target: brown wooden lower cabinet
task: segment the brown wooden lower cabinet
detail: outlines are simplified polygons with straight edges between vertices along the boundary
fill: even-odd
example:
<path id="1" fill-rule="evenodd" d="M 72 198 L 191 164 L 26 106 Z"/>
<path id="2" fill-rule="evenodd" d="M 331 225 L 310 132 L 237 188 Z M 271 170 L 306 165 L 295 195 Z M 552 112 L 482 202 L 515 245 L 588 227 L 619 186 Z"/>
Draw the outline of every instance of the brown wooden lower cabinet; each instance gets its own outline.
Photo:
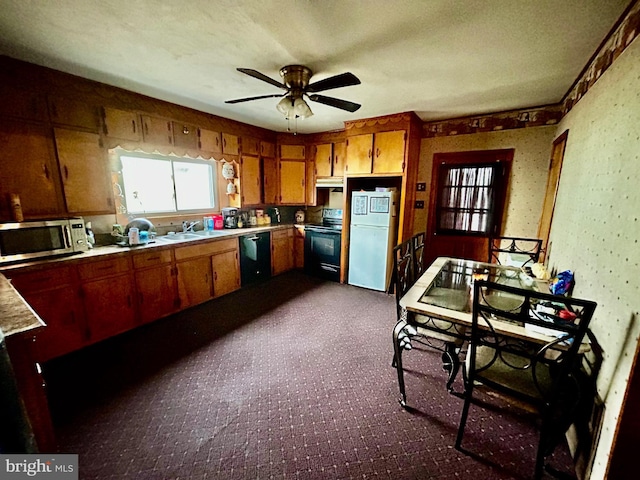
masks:
<path id="1" fill-rule="evenodd" d="M 208 301 L 213 297 L 212 292 L 212 271 L 210 257 L 202 257 L 176 263 L 178 292 L 178 296 L 180 301 L 180 308 L 186 308 Z"/>
<path id="2" fill-rule="evenodd" d="M 85 313 L 89 331 L 89 338 L 91 342 L 99 341 L 134 328 L 136 324 L 133 283 L 130 272 L 125 274 L 91 281 L 82 285 Z"/>
<path id="3" fill-rule="evenodd" d="M 145 323 L 153 321 L 170 314 L 178 310 L 176 295 L 176 291 L 174 269 L 171 264 L 166 264 L 142 270 L 136 270 L 135 275 L 135 291 L 137 295 L 138 315 L 140 322 Z"/>
<path id="4" fill-rule="evenodd" d="M 240 288 L 240 269 L 237 245 L 234 249 L 215 254 L 211 257 L 211 261 L 213 276 L 213 293 L 216 298 L 232 292 Z"/>
<path id="5" fill-rule="evenodd" d="M 272 248 L 272 275 L 278 275 L 294 268 L 294 242 L 293 229 L 287 229 L 285 230 L 277 230 L 272 232 L 271 244 Z"/>

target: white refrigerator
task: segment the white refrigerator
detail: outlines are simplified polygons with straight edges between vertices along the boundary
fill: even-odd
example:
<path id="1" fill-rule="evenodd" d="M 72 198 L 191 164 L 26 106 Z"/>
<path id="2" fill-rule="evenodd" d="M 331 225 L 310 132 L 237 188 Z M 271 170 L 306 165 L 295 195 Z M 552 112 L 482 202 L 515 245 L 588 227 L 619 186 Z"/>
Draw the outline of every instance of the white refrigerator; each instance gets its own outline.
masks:
<path id="1" fill-rule="evenodd" d="M 396 203 L 397 192 L 392 192 L 353 191 L 351 205 L 349 248 L 348 284 L 386 292 L 389 285 L 393 266 L 392 251 L 395 243 L 397 214 Z"/>

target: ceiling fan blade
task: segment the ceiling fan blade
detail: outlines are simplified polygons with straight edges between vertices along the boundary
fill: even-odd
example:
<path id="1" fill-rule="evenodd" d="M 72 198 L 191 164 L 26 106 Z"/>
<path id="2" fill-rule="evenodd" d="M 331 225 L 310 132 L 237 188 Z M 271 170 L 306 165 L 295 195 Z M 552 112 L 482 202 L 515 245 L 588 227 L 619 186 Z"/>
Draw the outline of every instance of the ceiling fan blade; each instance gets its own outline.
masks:
<path id="1" fill-rule="evenodd" d="M 281 94 L 278 94 L 266 95 L 237 99 L 225 101 L 225 103 L 232 104 L 250 101 L 255 100 L 268 98 L 281 97 L 285 95 L 285 93 Z"/>
<path id="2" fill-rule="evenodd" d="M 286 89 L 287 87 L 283 84 L 253 69 L 241 68 L 237 68 L 237 70 L 243 73 L 255 78 L 263 81 L 279 88 Z"/>
<path id="3" fill-rule="evenodd" d="M 348 86 L 357 85 L 361 83 L 357 77 L 351 73 L 347 72 L 312 83 L 304 90 L 307 92 L 318 92 Z"/>
<path id="4" fill-rule="evenodd" d="M 336 98 L 319 95 L 313 94 L 315 95 L 309 95 L 309 100 L 320 103 L 344 110 L 351 112 L 357 111 L 362 105 L 356 103 Z"/>

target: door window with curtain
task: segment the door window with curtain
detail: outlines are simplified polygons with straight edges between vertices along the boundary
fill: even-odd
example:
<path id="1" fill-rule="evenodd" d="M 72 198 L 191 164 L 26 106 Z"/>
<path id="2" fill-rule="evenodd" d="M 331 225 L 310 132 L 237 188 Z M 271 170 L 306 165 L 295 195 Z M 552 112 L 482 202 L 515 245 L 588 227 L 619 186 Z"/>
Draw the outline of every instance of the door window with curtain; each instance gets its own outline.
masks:
<path id="1" fill-rule="evenodd" d="M 438 200 L 436 213 L 437 217 L 437 232 L 449 234 L 490 234 L 493 226 L 497 182 L 500 176 L 501 168 L 500 164 L 468 165 L 451 165 L 441 164 L 439 171 L 439 185 Z"/>

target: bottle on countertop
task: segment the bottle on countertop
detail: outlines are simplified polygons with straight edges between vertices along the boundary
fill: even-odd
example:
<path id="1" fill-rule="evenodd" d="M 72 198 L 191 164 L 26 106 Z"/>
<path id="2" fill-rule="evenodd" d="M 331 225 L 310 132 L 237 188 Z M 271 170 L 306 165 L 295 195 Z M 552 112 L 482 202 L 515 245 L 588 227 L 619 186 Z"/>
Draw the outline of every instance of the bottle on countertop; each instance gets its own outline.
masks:
<path id="1" fill-rule="evenodd" d="M 92 230 L 92 223 L 90 222 L 86 222 L 85 227 L 87 239 L 87 244 L 90 249 L 94 247 L 95 243 L 95 236 Z"/>

